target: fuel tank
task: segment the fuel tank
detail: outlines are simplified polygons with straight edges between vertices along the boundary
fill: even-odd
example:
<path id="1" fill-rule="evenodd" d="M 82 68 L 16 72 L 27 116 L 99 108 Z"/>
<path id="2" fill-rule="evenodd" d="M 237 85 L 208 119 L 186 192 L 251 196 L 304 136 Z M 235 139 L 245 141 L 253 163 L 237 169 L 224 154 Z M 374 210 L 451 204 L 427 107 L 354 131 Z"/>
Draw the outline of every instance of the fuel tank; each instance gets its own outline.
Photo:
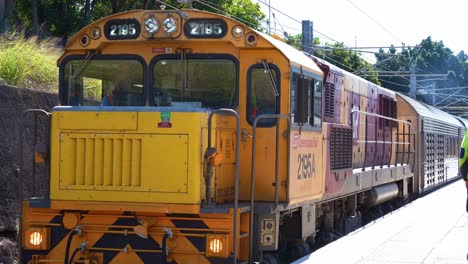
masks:
<path id="1" fill-rule="evenodd" d="M 367 206 L 371 207 L 380 204 L 394 199 L 398 196 L 399 190 L 399 189 L 396 183 L 390 183 L 388 184 L 387 184 L 375 187 L 371 190 L 367 199 Z"/>

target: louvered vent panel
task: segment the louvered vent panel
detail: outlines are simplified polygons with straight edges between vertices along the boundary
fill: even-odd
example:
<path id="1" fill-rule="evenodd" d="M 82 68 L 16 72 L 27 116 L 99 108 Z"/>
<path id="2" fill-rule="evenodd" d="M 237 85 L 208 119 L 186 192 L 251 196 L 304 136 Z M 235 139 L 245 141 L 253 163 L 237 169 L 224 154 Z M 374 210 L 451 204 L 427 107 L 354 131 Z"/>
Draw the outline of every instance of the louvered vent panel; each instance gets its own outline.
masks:
<path id="1" fill-rule="evenodd" d="M 335 111 L 335 107 L 334 103 L 335 99 L 335 85 L 327 82 L 325 85 L 325 111 L 324 115 L 328 117 L 334 117 Z"/>
<path id="2" fill-rule="evenodd" d="M 119 138 L 81 138 L 78 137 L 70 139 L 74 150 L 75 159 L 67 159 L 76 161 L 73 167 L 74 171 L 74 181 L 70 182 L 73 185 L 96 186 L 131 187 L 141 186 L 141 139 Z"/>
<path id="3" fill-rule="evenodd" d="M 343 169 L 352 167 L 352 128 L 347 128 L 331 127 L 329 146 L 330 144 L 330 161 L 331 165 L 330 166 L 331 170 Z"/>

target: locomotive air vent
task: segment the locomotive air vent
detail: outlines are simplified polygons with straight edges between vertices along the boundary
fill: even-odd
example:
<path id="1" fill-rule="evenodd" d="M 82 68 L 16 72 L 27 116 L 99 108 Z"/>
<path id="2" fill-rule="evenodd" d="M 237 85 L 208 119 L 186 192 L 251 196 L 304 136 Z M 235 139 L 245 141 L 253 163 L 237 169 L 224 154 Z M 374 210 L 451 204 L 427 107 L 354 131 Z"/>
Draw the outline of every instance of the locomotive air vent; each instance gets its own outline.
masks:
<path id="1" fill-rule="evenodd" d="M 343 169 L 352 167 L 352 129 L 350 128 L 332 127 L 330 133 L 330 142 L 329 140 L 330 148 L 330 169 L 333 170 Z"/>
<path id="2" fill-rule="evenodd" d="M 335 97 L 335 85 L 331 83 L 326 82 L 325 85 L 325 94 L 324 92 L 325 98 L 325 110 L 324 115 L 328 117 L 334 117 L 335 109 L 334 103 Z"/>

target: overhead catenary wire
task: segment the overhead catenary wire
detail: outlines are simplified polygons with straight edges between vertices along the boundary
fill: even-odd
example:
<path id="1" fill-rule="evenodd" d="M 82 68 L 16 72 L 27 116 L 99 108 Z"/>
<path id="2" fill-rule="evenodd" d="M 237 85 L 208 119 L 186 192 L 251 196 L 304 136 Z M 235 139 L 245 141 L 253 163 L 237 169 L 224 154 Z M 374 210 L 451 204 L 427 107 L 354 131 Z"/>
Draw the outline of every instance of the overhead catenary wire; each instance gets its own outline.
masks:
<path id="1" fill-rule="evenodd" d="M 269 4 L 265 2 L 263 1 L 265 0 L 257 0 L 258 2 L 263 4 L 283 15 L 292 20 L 302 25 L 302 22 L 294 18 Z M 332 41 L 335 42 L 340 42 L 320 32 L 315 29 L 313 29 L 313 31 Z"/>
<path id="2" fill-rule="evenodd" d="M 193 0 L 213 9 L 226 15 L 230 17 L 232 17 L 254 28 L 255 28 L 255 25 L 252 23 L 241 18 L 237 17 L 233 15 L 212 5 L 214 3 L 207 3 L 206 1 L 202 0 Z"/>
<path id="3" fill-rule="evenodd" d="M 390 31 L 383 26 L 377 21 L 369 15 L 363 10 L 358 6 L 350 0 L 345 0 L 347 1 L 357 9 L 371 20 L 377 25 L 392 36 L 394 38 L 401 43 L 403 43 L 403 41 L 402 41 L 397 37 Z"/>
<path id="4" fill-rule="evenodd" d="M 319 49 L 340 50 L 350 50 L 349 48 L 343 47 L 339 47 L 323 46 L 319 46 L 315 45 L 312 47 L 307 47 L 310 48 L 315 49 Z M 362 50 L 361 50 L 358 48 L 352 50 L 361 53 L 377 54 L 381 54 L 383 53 L 377 52 Z M 384 53 L 384 55 L 391 56 L 405 56 L 401 54 L 396 54 Z"/>
<path id="5" fill-rule="evenodd" d="M 230 14 L 226 11 L 221 9 L 224 8 L 214 3 L 210 3 L 203 0 L 194 0 L 221 13 L 234 18 L 251 26 L 255 26 L 252 23 L 241 18 L 234 16 Z M 387 47 L 366 47 L 358 48 L 344 47 L 340 48 L 328 47 L 313 47 L 315 48 L 336 49 L 351 50 L 355 50 L 361 53 L 381 54 L 378 52 L 364 51 L 361 49 L 383 48 Z M 270 7 L 285 16 L 302 25 L 301 21 L 294 18 L 275 8 L 261 0 L 257 1 L 261 3 Z M 273 15 L 276 24 L 280 26 L 284 34 L 285 32 L 284 27 L 301 32 L 300 30 L 280 24 L 274 13 Z M 327 56 L 329 60 L 338 65 L 351 71 L 354 70 L 348 66 L 341 63 Z M 318 31 L 314 29 L 314 33 L 315 32 L 337 43 L 337 41 Z M 155 1 L 165 5 L 166 5 L 174 9 L 179 10 L 178 8 L 170 5 L 160 0 Z M 380 80 L 387 83 L 405 87 L 407 86 L 385 80 Z M 398 56 L 402 54 L 390 54 L 386 53 L 385 55 L 394 56 Z M 403 76 L 396 75 L 395 77 L 399 77 L 409 81 L 408 79 Z M 357 8 L 360 9 L 355 4 L 348 0 L 351 3 Z M 333 53 L 329 55 L 336 57 Z M 428 63 L 431 67 L 435 68 L 429 63 Z M 276 28 L 275 26 L 275 31 L 277 31 Z M 394 48 L 400 48 L 398 47 L 393 47 Z M 362 9 L 361 11 L 365 13 Z M 369 16 L 370 20 L 372 18 Z M 407 46 L 402 46 L 403 48 Z"/>
<path id="6" fill-rule="evenodd" d="M 379 79 L 380 82 L 383 82 L 397 86 L 408 88 L 408 85 L 401 84 L 390 81 L 383 79 Z"/>

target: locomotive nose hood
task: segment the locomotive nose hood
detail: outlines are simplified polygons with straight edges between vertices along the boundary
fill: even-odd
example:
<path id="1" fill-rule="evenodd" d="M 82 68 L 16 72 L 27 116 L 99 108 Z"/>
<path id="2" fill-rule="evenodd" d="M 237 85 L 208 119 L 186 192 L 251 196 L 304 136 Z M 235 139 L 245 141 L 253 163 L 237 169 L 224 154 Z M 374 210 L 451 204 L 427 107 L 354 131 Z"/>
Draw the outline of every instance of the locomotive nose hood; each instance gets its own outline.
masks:
<path id="1" fill-rule="evenodd" d="M 200 202 L 200 177 L 202 169 L 202 158 L 200 153 L 203 149 L 202 136 L 207 125 L 208 112 L 153 111 L 129 108 L 124 110 L 120 108 L 96 112 L 90 106 L 89 111 L 78 110 L 72 107 L 56 107 L 53 112 L 53 139 L 60 139 L 53 142 L 52 173 L 58 181 L 52 184 L 51 199 L 109 201 L 177 203 L 195 204 Z"/>

